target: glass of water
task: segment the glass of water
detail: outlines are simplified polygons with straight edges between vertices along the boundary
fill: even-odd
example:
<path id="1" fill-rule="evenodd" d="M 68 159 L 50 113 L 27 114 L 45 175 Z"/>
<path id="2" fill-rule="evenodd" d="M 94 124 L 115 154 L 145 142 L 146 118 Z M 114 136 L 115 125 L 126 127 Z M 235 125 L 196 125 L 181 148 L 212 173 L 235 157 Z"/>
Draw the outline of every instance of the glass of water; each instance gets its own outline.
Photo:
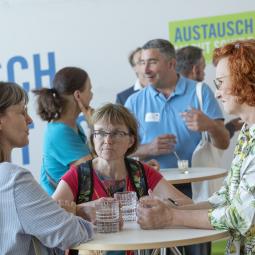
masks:
<path id="1" fill-rule="evenodd" d="M 114 194 L 114 198 L 116 198 L 119 202 L 123 220 L 126 221 L 136 221 L 136 218 L 137 198 L 136 192 L 130 191 L 126 191 L 124 192 L 117 192 Z"/>
<path id="2" fill-rule="evenodd" d="M 101 200 L 97 202 L 96 202 L 95 206 L 96 210 L 96 220 L 97 232 L 102 233 L 109 233 L 116 232 L 120 231 L 120 206 L 119 202 L 115 199 L 111 198 L 105 198 Z"/>
<path id="3" fill-rule="evenodd" d="M 188 168 L 188 160 L 178 160 L 177 162 L 178 166 L 178 170 L 179 169 L 181 173 L 187 174 L 189 173 Z"/>

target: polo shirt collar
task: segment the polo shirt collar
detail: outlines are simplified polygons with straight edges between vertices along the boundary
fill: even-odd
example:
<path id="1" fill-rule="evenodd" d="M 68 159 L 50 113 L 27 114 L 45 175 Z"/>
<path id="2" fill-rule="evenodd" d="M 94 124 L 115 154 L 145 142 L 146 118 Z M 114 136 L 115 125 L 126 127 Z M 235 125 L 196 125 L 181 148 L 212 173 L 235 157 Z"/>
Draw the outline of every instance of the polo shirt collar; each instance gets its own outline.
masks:
<path id="1" fill-rule="evenodd" d="M 186 79 L 182 76 L 180 75 L 178 80 L 174 91 L 172 95 L 172 96 L 177 95 L 181 95 L 185 93 L 186 87 L 187 86 Z"/>
<path id="2" fill-rule="evenodd" d="M 186 87 L 187 85 L 184 77 L 180 76 L 179 77 L 179 78 L 177 82 L 175 90 L 173 92 L 170 97 L 172 97 L 176 95 L 181 95 L 185 93 Z M 154 88 L 154 87 L 151 83 L 148 87 L 148 89 L 152 96 L 156 96 L 160 94 L 160 92 Z"/>
<path id="3" fill-rule="evenodd" d="M 153 97 L 154 95 L 154 97 L 160 94 L 160 92 L 156 90 L 152 84 L 151 84 L 147 86 L 148 90 Z"/>

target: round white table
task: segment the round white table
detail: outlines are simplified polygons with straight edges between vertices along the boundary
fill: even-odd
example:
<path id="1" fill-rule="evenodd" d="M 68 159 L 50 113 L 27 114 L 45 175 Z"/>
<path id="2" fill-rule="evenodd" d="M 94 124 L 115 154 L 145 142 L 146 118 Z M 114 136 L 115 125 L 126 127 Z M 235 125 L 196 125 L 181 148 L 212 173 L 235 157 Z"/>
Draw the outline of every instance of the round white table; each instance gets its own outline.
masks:
<path id="1" fill-rule="evenodd" d="M 139 225 L 135 222 L 131 223 L 125 223 L 124 228 L 122 231 L 115 233 L 111 233 L 105 234 L 97 233 L 94 240 L 82 244 L 75 248 L 79 250 L 79 254 L 87 254 L 86 251 L 91 250 L 135 250 L 150 249 L 172 247 L 179 246 L 188 245 L 205 242 L 212 241 L 225 238 L 229 236 L 227 231 L 208 230 L 196 229 L 185 229 L 187 228 L 171 229 L 147 230 L 142 230 Z"/>
<path id="2" fill-rule="evenodd" d="M 192 168 L 188 168 L 189 173 L 181 173 L 179 169 L 178 168 L 174 168 L 160 169 L 160 172 L 166 180 L 173 184 L 180 184 L 208 180 L 215 179 L 226 176 L 228 171 L 227 170 L 222 168 L 202 167 L 190 167 Z"/>

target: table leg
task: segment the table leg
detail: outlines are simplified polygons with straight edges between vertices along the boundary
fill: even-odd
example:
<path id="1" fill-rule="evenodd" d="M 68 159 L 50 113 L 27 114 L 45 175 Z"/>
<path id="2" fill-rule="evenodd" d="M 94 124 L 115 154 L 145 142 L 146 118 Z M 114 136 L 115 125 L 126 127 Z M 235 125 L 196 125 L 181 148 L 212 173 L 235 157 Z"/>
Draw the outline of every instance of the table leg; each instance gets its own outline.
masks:
<path id="1" fill-rule="evenodd" d="M 160 255 L 160 249 L 153 249 L 152 253 L 150 254 L 153 255 Z"/>
<path id="2" fill-rule="evenodd" d="M 160 248 L 160 255 L 166 255 L 166 248 Z"/>
<path id="3" fill-rule="evenodd" d="M 159 249 L 154 249 L 151 255 L 165 255 L 167 254 L 166 249 L 168 248 L 161 248 Z M 177 247 L 172 247 L 170 248 L 169 248 L 171 252 L 172 255 L 182 255 L 182 254 Z"/>
<path id="4" fill-rule="evenodd" d="M 171 247 L 170 249 L 173 254 L 174 255 L 182 255 L 178 248 L 176 247 Z"/>

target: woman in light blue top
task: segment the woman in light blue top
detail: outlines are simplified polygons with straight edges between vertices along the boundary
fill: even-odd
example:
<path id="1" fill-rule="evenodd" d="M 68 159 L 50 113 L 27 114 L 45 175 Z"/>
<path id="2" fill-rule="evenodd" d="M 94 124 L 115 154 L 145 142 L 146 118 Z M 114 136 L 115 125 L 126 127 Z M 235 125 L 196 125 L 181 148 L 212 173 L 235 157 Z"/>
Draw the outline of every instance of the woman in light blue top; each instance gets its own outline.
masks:
<path id="1" fill-rule="evenodd" d="M 30 172 L 10 162 L 11 157 L 11 153 L 14 148 L 20 148 L 28 144 L 29 125 L 32 121 L 27 112 L 26 106 L 28 98 L 24 90 L 18 84 L 4 82 L 0 82 L 0 224 L 1 228 L 0 235 L 0 254 L 10 254 L 35 255 L 34 242 L 37 243 L 36 247 L 40 250 L 40 254 L 50 254 L 48 248 L 57 247 L 63 250 L 89 240 L 93 238 L 93 228 L 92 224 L 61 209 L 56 202 L 51 199 L 35 180 Z"/>
<path id="2" fill-rule="evenodd" d="M 57 72 L 53 80 L 53 86 L 51 89 L 45 88 L 33 91 L 38 97 L 38 113 L 42 119 L 48 121 L 44 136 L 43 155 L 40 182 L 43 188 L 51 195 L 54 191 L 60 179 L 69 168 L 71 164 L 79 164 L 91 158 L 86 138 L 81 128 L 77 122 L 77 118 L 81 112 L 87 117 L 88 117 L 90 110 L 89 104 L 92 98 L 91 85 L 87 72 L 77 67 L 65 67 Z"/>

